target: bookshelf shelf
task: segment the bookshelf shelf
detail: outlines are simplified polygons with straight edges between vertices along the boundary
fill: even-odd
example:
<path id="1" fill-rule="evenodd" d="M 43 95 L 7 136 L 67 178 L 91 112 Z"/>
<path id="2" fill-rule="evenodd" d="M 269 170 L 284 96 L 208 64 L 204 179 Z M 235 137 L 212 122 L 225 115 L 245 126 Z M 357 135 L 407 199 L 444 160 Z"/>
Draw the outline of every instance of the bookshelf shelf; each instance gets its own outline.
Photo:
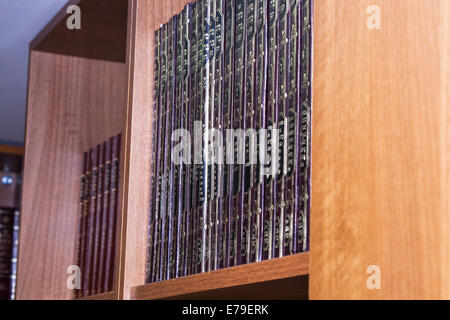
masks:
<path id="1" fill-rule="evenodd" d="M 309 272 L 309 252 L 280 258 L 208 272 L 134 287 L 131 291 L 131 298 L 143 300 L 158 299 L 201 299 L 213 297 L 227 299 L 233 298 L 238 299 L 250 298 L 255 299 L 266 299 L 289 298 L 301 299 L 307 297 L 307 276 Z M 255 287 L 244 291 L 244 287 L 250 285 Z M 280 286 L 284 287 L 283 292 L 275 289 Z M 290 282 L 289 286 L 286 281 Z"/>
<path id="2" fill-rule="evenodd" d="M 74 299 L 77 300 L 116 300 L 118 299 L 117 292 L 113 291 L 112 292 L 108 292 L 100 294 Z"/>

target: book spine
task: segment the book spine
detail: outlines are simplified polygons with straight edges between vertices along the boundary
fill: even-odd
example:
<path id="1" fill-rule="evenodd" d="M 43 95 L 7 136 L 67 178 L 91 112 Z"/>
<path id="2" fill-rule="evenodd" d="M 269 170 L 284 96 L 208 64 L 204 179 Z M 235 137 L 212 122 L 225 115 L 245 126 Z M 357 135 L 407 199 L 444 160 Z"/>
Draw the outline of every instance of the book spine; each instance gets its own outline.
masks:
<path id="1" fill-rule="evenodd" d="M 257 16 L 256 55 L 256 71 L 255 94 L 255 103 L 256 107 L 255 114 L 255 127 L 258 133 L 257 140 L 257 149 L 259 154 L 262 143 L 260 134 L 260 130 L 266 127 L 266 113 L 265 115 L 266 106 L 267 57 L 267 0 L 257 0 L 257 8 L 256 12 Z M 256 238 L 254 246 L 252 242 L 251 250 L 255 250 L 255 253 L 252 253 L 251 261 L 261 261 L 264 242 L 264 194 L 266 177 L 262 170 L 265 162 L 265 158 L 261 159 L 258 153 L 258 163 L 256 171 L 257 180 L 255 202 L 252 222 L 254 225 L 252 236 Z"/>
<path id="2" fill-rule="evenodd" d="M 195 163 L 193 162 L 195 158 L 195 148 L 191 148 L 190 153 L 190 160 L 186 167 L 186 186 L 189 186 L 185 201 L 186 205 L 186 221 L 185 225 L 186 239 L 184 269 L 183 275 L 188 275 L 193 273 L 193 261 L 195 260 L 194 251 L 194 244 L 195 224 L 194 220 L 195 198 L 196 197 L 195 190 L 196 185 L 195 168 Z M 187 91 L 188 97 L 186 101 L 187 105 L 187 130 L 191 133 L 191 142 L 196 142 L 192 140 L 194 136 L 194 123 L 195 115 L 196 75 L 197 53 L 196 12 L 196 3 L 192 3 L 188 5 L 188 36 L 187 34 L 189 51 L 188 57 L 189 61 L 189 76 L 187 84 Z"/>
<path id="3" fill-rule="evenodd" d="M 205 271 L 215 270 L 216 256 L 216 224 L 215 222 L 217 217 L 216 212 L 216 200 L 217 192 L 216 188 L 217 180 L 217 162 L 215 158 L 215 148 L 213 144 L 213 135 L 215 131 L 217 122 L 216 120 L 217 112 L 214 101 L 215 89 L 215 51 L 216 47 L 215 43 L 216 39 L 216 0 L 209 0 L 209 20 L 205 22 L 208 26 L 209 32 L 208 56 L 209 66 L 208 74 L 209 88 L 208 97 L 209 115 L 207 125 L 208 134 L 207 138 L 208 154 L 207 166 L 208 170 L 208 175 L 207 179 L 208 183 L 207 204 L 207 235 L 206 262 Z"/>
<path id="4" fill-rule="evenodd" d="M 242 263 L 249 263 L 256 260 L 256 239 L 255 218 L 257 209 L 256 196 L 257 177 L 255 167 L 257 151 L 256 148 L 255 112 L 257 107 L 255 97 L 256 45 L 256 8 L 257 10 L 256 0 L 247 0 L 246 15 L 246 29 L 245 51 L 246 59 L 245 69 L 246 67 L 245 78 L 245 116 L 244 120 L 246 129 L 250 134 L 246 135 L 245 144 L 244 190 L 244 199 L 242 244 L 241 257 Z"/>
<path id="5" fill-rule="evenodd" d="M 162 184 L 164 173 L 165 132 L 166 107 L 162 107 L 166 105 L 166 97 L 167 85 L 166 81 L 167 75 L 167 26 L 165 25 L 160 27 L 158 34 L 155 36 L 159 37 L 160 55 L 160 72 L 158 104 L 159 104 L 157 145 L 158 154 L 156 162 L 156 185 L 154 207 L 154 217 L 152 253 L 151 282 L 159 281 L 160 269 L 161 229 L 161 222 L 162 218 L 161 209 L 162 196 L 163 192 L 162 188 Z"/>
<path id="6" fill-rule="evenodd" d="M 172 227 L 171 233 L 169 278 L 175 278 L 178 276 L 179 264 L 179 259 L 180 255 L 178 249 L 181 244 L 181 232 L 180 228 L 182 219 L 182 205 L 183 183 L 182 177 L 183 163 L 175 163 L 175 158 L 172 157 L 173 175 L 173 191 L 172 200 L 173 204 L 171 221 Z M 174 17 L 175 31 L 175 96 L 173 129 L 172 131 L 178 131 L 182 126 L 183 96 L 183 10 L 181 13 Z M 178 141 L 172 139 L 172 156 L 179 156 L 179 153 L 177 149 Z"/>
<path id="7" fill-rule="evenodd" d="M 234 55 L 234 43 L 235 31 L 234 10 L 235 0 L 227 0 L 225 4 L 225 17 L 224 60 L 223 101 L 224 117 L 223 124 L 225 130 L 233 128 L 234 121 L 233 102 L 233 95 Z M 234 185 L 233 181 L 234 175 L 234 143 L 227 140 L 225 151 L 225 170 L 224 175 L 225 179 L 224 183 L 225 187 L 223 207 L 225 214 L 224 234 L 223 239 L 224 256 L 221 266 L 224 268 L 229 267 L 234 256 L 234 235 L 232 226 L 234 213 L 233 198 Z"/>
<path id="8" fill-rule="evenodd" d="M 176 253 L 173 249 L 176 242 L 174 244 L 174 236 L 176 236 L 176 221 L 177 203 L 175 199 L 178 192 L 178 186 L 177 182 L 178 168 L 172 160 L 172 155 L 175 144 L 172 140 L 172 132 L 177 129 L 178 118 L 178 114 L 180 110 L 180 106 L 178 103 L 177 89 L 178 71 L 177 53 L 178 45 L 178 25 L 179 15 L 175 15 L 171 20 L 172 28 L 172 40 L 171 44 L 172 50 L 172 67 L 171 114 L 171 128 L 169 138 L 169 144 L 170 148 L 169 161 L 169 194 L 167 207 L 168 209 L 167 224 L 167 240 L 166 275 L 165 280 L 174 277 L 175 271 L 175 259 Z"/>
<path id="9" fill-rule="evenodd" d="M 196 150 L 196 157 L 195 161 L 196 165 L 196 207 L 194 211 L 194 222 L 196 230 L 194 235 L 195 247 L 195 259 L 193 269 L 193 273 L 201 273 L 202 264 L 203 244 L 202 240 L 203 230 L 203 218 L 202 205 L 204 201 L 203 150 L 203 135 L 204 131 L 203 124 L 204 109 L 203 104 L 203 74 L 206 58 L 204 54 L 204 22 L 203 18 L 204 10 L 204 0 L 197 2 L 197 58 L 196 87 L 197 85 L 196 100 L 196 116 L 197 126 L 200 122 L 201 130 L 195 138 L 195 144 L 201 146 L 200 150 Z"/>
<path id="10" fill-rule="evenodd" d="M 312 0 L 302 0 L 299 6 L 301 22 L 299 36 L 301 37 L 300 44 L 301 52 L 298 53 L 298 58 L 300 62 L 298 79 L 299 81 L 298 99 L 301 103 L 300 111 L 297 115 L 297 126 L 296 137 L 298 154 L 296 158 L 299 163 L 297 164 L 296 185 L 296 191 L 297 195 L 295 204 L 296 210 L 295 220 L 295 252 L 301 252 L 309 250 L 309 229 L 310 191 L 310 156 L 311 148 L 310 144 L 311 138 L 311 75 L 312 66 L 311 62 L 312 56 L 312 20 L 311 16 L 312 10 Z"/>
<path id="11" fill-rule="evenodd" d="M 270 157 L 270 165 L 273 169 L 274 163 L 272 163 L 274 158 L 273 153 L 277 150 L 273 150 L 274 146 L 273 134 L 272 129 L 276 128 L 276 117 L 275 113 L 277 106 L 277 49 L 277 37 L 276 33 L 277 27 L 277 16 L 278 0 L 268 0 L 268 56 L 267 93 L 266 124 L 268 145 L 267 146 L 267 156 Z M 266 181 L 264 193 L 264 235 L 263 233 L 264 242 L 262 254 L 262 260 L 273 258 L 274 229 L 275 225 L 274 220 L 274 205 L 276 202 L 276 185 L 273 173 L 272 174 L 266 177 Z"/>
<path id="12" fill-rule="evenodd" d="M 11 264 L 11 268 L 9 292 L 9 300 L 15 300 L 16 292 L 17 271 L 18 259 L 19 234 L 20 230 L 19 231 L 20 225 L 20 211 L 15 209 L 14 216 L 12 238 L 12 247 Z"/>
<path id="13" fill-rule="evenodd" d="M 150 200 L 149 215 L 147 247 L 147 256 L 145 274 L 145 279 L 146 283 L 152 282 L 153 254 L 153 245 L 155 240 L 154 235 L 154 229 L 156 217 L 157 205 L 157 189 L 158 179 L 157 162 L 159 154 L 158 145 L 158 141 L 157 141 L 160 130 L 159 125 L 159 115 L 160 107 L 159 103 L 160 87 L 160 31 L 159 29 L 154 32 L 155 55 L 154 72 L 153 102 L 152 125 L 152 137 L 151 172 Z"/>
<path id="14" fill-rule="evenodd" d="M 246 2 L 243 0 L 235 0 L 235 28 L 236 32 L 235 37 L 234 77 L 234 100 L 233 104 L 234 110 L 234 129 L 241 129 L 245 132 L 246 128 L 245 81 L 245 34 L 246 12 Z M 242 263 L 242 254 L 245 247 L 245 236 L 243 237 L 244 210 L 245 180 L 244 176 L 245 170 L 245 140 L 240 137 L 235 141 L 235 148 L 234 152 L 236 157 L 234 167 L 234 173 L 233 181 L 235 186 L 233 194 L 234 210 L 233 223 L 234 239 L 234 245 L 235 251 L 231 263 L 233 265 L 238 265 Z"/>
<path id="15" fill-rule="evenodd" d="M 112 157 L 111 150 L 111 140 L 107 140 L 107 141 L 103 143 L 103 154 L 104 164 L 103 183 L 102 212 L 100 226 L 101 224 L 100 233 L 100 243 L 99 266 L 99 271 L 97 279 L 97 287 L 100 293 L 104 292 L 105 274 L 106 262 L 107 240 L 109 220 L 109 214 L 108 216 L 110 202 L 111 184 Z"/>
<path id="16" fill-rule="evenodd" d="M 167 31 L 167 96 L 166 127 L 165 140 L 166 150 L 164 156 L 164 165 L 163 192 L 161 213 L 162 217 L 161 226 L 162 230 L 161 235 L 161 255 L 160 278 L 162 280 L 168 279 L 169 273 L 169 261 L 170 257 L 169 250 L 169 241 L 171 234 L 171 227 L 170 225 L 172 213 L 172 199 L 174 183 L 173 182 L 173 174 L 171 158 L 171 136 L 175 110 L 174 109 L 175 99 L 174 95 L 175 85 L 175 45 L 175 20 L 173 19 L 168 22 Z"/>
<path id="17" fill-rule="evenodd" d="M 99 274 L 101 272 L 99 268 L 100 248 L 101 229 L 102 215 L 103 198 L 104 188 L 104 153 L 103 144 L 97 146 L 98 162 L 98 173 L 97 192 L 97 196 L 95 218 L 94 240 L 93 259 L 93 268 L 92 266 L 93 273 L 91 278 L 91 282 L 92 294 L 96 294 L 101 292 L 101 288 L 97 286 Z"/>
<path id="18" fill-rule="evenodd" d="M 12 250 L 13 234 L 13 224 L 14 222 L 13 211 L 4 209 L 0 209 L 0 300 L 8 300 L 10 293 L 10 283 L 11 261 Z"/>
<path id="19" fill-rule="evenodd" d="M 177 276 L 181 276 L 186 275 L 186 267 L 188 263 L 188 257 L 187 253 L 189 240 L 189 236 L 188 232 L 190 225 L 189 205 L 191 197 L 190 196 L 191 189 L 190 178 L 190 170 L 191 160 L 190 148 L 186 148 L 188 149 L 183 151 L 184 160 L 182 167 L 182 172 L 180 185 L 182 186 L 181 209 L 181 214 L 182 218 L 180 222 L 180 231 L 181 239 L 178 251 L 179 253 L 179 270 Z M 190 117 L 190 88 L 191 78 L 190 49 L 190 28 L 189 30 L 192 8 L 192 4 L 187 4 L 183 10 L 182 23 L 182 93 L 182 104 L 181 125 L 183 129 L 190 133 L 191 132 Z M 185 142 L 190 142 L 190 140 Z"/>
<path id="20" fill-rule="evenodd" d="M 179 166 L 173 162 L 170 155 L 169 187 L 168 208 L 167 246 L 167 255 L 166 262 L 167 274 L 165 279 L 169 279 L 175 277 L 176 241 L 175 237 L 177 233 L 176 228 L 177 210 L 177 201 L 174 201 L 178 193 L 178 172 Z M 171 135 L 173 131 L 178 129 L 178 115 L 180 111 L 181 105 L 179 90 L 179 66 L 181 66 L 181 57 L 179 58 L 178 42 L 179 32 L 179 25 L 180 15 L 175 15 L 171 20 L 173 30 L 172 45 L 172 58 L 173 62 L 172 67 L 172 72 L 173 84 L 171 102 L 172 100 L 171 125 Z M 175 145 L 170 136 L 169 140 L 170 150 L 171 156 Z"/>
<path id="21" fill-rule="evenodd" d="M 94 239 L 95 223 L 95 216 L 97 195 L 98 173 L 98 164 L 97 157 L 98 159 L 97 149 L 93 147 L 89 152 L 91 170 L 91 174 L 90 189 L 88 207 L 89 205 L 87 220 L 88 220 L 87 227 L 87 239 L 85 255 L 85 268 L 84 272 L 83 295 L 88 297 L 92 291 L 91 284 L 93 262 Z"/>
<path id="22" fill-rule="evenodd" d="M 298 38 L 299 22 L 298 0 L 290 0 L 287 2 L 288 10 L 288 21 L 287 38 L 288 46 L 286 58 L 287 60 L 287 68 L 286 91 L 287 99 L 286 106 L 286 144 L 287 153 L 285 183 L 286 192 L 285 193 L 286 198 L 285 217 L 284 221 L 282 255 L 289 255 L 294 253 L 294 237 L 296 186 L 295 182 L 296 162 L 296 128 L 298 125 L 297 120 L 297 107 L 299 104 L 297 100 L 297 85 L 298 79 L 297 74 Z"/>
<path id="23" fill-rule="evenodd" d="M 104 291 L 106 292 L 113 291 L 114 283 L 116 248 L 117 218 L 118 219 L 117 209 L 118 202 L 117 202 L 119 191 L 119 176 L 120 162 L 121 134 L 120 134 L 112 138 L 111 145 L 112 160 L 111 171 L 111 177 L 110 179 L 111 187 L 109 209 L 108 228 L 106 256 L 105 280 Z"/>
<path id="24" fill-rule="evenodd" d="M 81 177 L 80 190 L 80 207 L 79 222 L 78 239 L 76 253 L 76 265 L 81 268 L 83 261 L 83 239 L 84 231 L 85 207 L 84 209 L 85 204 L 86 194 L 85 195 L 86 187 L 86 171 L 88 170 L 87 166 L 88 160 L 88 153 L 84 153 L 83 160 L 82 170 L 83 172 Z M 79 289 L 75 289 L 74 296 L 76 298 L 81 296 L 81 293 Z"/>
<path id="25" fill-rule="evenodd" d="M 203 137 L 203 181 L 202 185 L 203 189 L 203 195 L 201 205 L 201 222 L 202 230 L 201 235 L 202 247 L 201 272 L 205 272 L 208 271 L 209 261 L 210 237 L 210 219 L 208 211 L 211 197 L 210 182 L 210 168 L 208 152 L 210 121 L 210 99 L 209 95 L 210 87 L 210 32 L 210 22 L 211 12 L 210 8 L 211 0 L 202 0 L 203 4 L 203 44 L 202 67 L 202 75 L 203 85 L 201 99 L 202 107 Z"/>
<path id="26" fill-rule="evenodd" d="M 214 69 L 214 92 L 212 102 L 214 110 L 214 123 L 213 127 L 219 131 L 223 138 L 223 91 L 224 53 L 224 0 L 215 0 L 215 14 Z M 224 159 L 223 148 L 220 148 L 215 155 L 216 161 L 214 179 L 214 193 L 215 197 L 214 204 L 214 210 L 215 220 L 212 224 L 215 226 L 214 233 L 214 259 L 213 270 L 218 270 L 223 262 L 223 239 L 224 215 L 223 210 L 224 188 L 225 190 L 224 177 L 225 173 L 224 168 Z M 223 139 L 218 141 L 223 141 Z"/>
<path id="27" fill-rule="evenodd" d="M 198 153 L 197 178 L 198 191 L 197 216 L 197 261 L 194 272 L 197 273 L 204 272 L 206 268 L 207 234 L 207 211 L 208 185 L 208 169 L 205 154 L 206 139 L 208 134 L 209 110 L 208 106 L 209 100 L 208 94 L 209 90 L 208 80 L 209 70 L 209 52 L 208 48 L 209 44 L 208 40 L 209 36 L 208 14 L 209 6 L 208 0 L 199 1 L 197 25 L 198 31 L 198 57 L 199 63 L 198 70 L 198 77 L 199 81 L 197 98 L 198 108 L 197 120 L 201 125 L 201 133 L 197 142 L 202 147 Z"/>
<path id="28" fill-rule="evenodd" d="M 164 24 L 164 33 L 166 64 L 165 90 L 163 94 L 165 95 L 163 106 L 164 106 L 164 138 L 163 142 L 164 146 L 164 152 L 162 156 L 163 161 L 162 166 L 162 172 L 160 210 L 160 238 L 158 241 L 159 248 L 158 252 L 159 256 L 158 279 L 158 281 L 164 280 L 165 264 L 165 252 L 166 232 L 167 202 L 167 196 L 169 168 L 168 156 L 169 150 L 168 142 L 169 143 L 170 128 L 171 112 L 170 108 L 171 78 L 172 65 L 171 56 L 172 51 L 171 46 L 171 42 L 172 28 L 170 27 L 170 23 Z"/>
<path id="29" fill-rule="evenodd" d="M 88 229 L 89 207 L 90 199 L 90 195 L 92 176 L 92 168 L 90 151 L 85 153 L 86 159 L 85 188 L 84 193 L 83 216 L 81 236 L 80 264 L 79 266 L 81 270 L 81 290 L 79 290 L 79 296 L 84 296 L 85 292 L 85 285 L 84 277 L 87 272 L 87 267 L 86 260 L 87 256 L 86 251 L 87 251 Z"/>
<path id="30" fill-rule="evenodd" d="M 277 126 L 279 130 L 278 150 L 280 158 L 276 180 L 276 202 L 274 202 L 275 216 L 274 258 L 283 256 L 283 234 L 286 216 L 285 215 L 287 188 L 286 182 L 287 162 L 287 121 L 288 103 L 287 82 L 288 60 L 289 49 L 288 40 L 288 32 L 289 28 L 288 21 L 288 14 L 287 0 L 278 0 L 278 28 L 277 33 L 278 65 L 277 72 L 278 76 L 277 89 L 277 103 L 276 118 L 278 121 Z"/>
<path id="31" fill-rule="evenodd" d="M 187 5 L 178 16 L 177 37 L 177 95 L 177 107 L 179 110 L 177 117 L 177 129 L 186 129 L 186 115 L 185 111 L 186 107 L 185 102 L 186 96 L 185 89 L 185 85 L 187 78 L 188 59 L 187 52 L 188 48 L 185 47 L 186 43 L 187 11 Z M 177 192 L 176 231 L 175 241 L 173 243 L 173 248 L 175 255 L 175 267 L 173 277 L 177 278 L 183 274 L 183 266 L 185 239 L 184 232 L 185 234 L 185 187 L 186 165 L 183 160 L 177 166 L 178 173 L 176 182 L 178 190 Z M 184 149 L 180 155 L 180 156 L 184 157 Z"/>
<path id="32" fill-rule="evenodd" d="M 191 47 L 190 66 L 191 64 L 189 96 L 190 95 L 189 109 L 190 113 L 190 131 L 193 138 L 193 147 L 191 151 L 192 161 L 190 168 L 190 172 L 191 192 L 188 225 L 189 234 L 187 256 L 188 260 L 186 264 L 186 274 L 191 274 L 195 273 L 195 268 L 197 261 L 197 231 L 198 227 L 197 222 L 197 207 L 198 199 L 197 154 L 198 152 L 196 146 L 198 143 L 196 135 L 196 128 L 195 123 L 198 117 L 198 105 L 197 101 L 198 89 L 198 85 L 199 52 L 198 25 L 199 3 L 192 3 L 192 7 L 189 27 L 190 31 L 190 45 Z"/>

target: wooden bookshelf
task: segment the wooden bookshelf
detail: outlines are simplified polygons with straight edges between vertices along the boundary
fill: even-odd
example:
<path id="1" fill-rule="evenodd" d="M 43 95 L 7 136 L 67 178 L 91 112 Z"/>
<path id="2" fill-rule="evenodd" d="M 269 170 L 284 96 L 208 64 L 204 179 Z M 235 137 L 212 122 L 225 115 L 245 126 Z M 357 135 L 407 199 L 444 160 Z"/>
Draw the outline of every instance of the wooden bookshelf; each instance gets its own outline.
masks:
<path id="1" fill-rule="evenodd" d="M 74 260 L 77 225 L 79 176 L 81 171 L 82 152 L 112 135 L 123 132 L 123 156 L 121 167 L 120 221 L 117 231 L 116 285 L 113 292 L 86 299 L 224 299 L 229 298 L 344 299 L 446 299 L 450 298 L 450 221 L 448 217 L 450 188 L 448 110 L 448 82 L 449 4 L 447 0 L 378 0 L 382 21 L 381 30 L 369 30 L 367 8 L 375 3 L 366 0 L 314 0 L 314 51 L 310 252 L 151 284 L 145 284 L 145 268 L 150 179 L 150 156 L 153 97 L 154 30 L 183 8 L 189 0 L 71 0 L 82 5 L 87 16 L 84 30 L 71 32 L 64 28 L 64 9 L 38 36 L 31 45 L 21 235 L 17 295 L 18 299 L 70 299 L 73 295 L 66 287 L 66 269 Z M 381 290 L 370 290 L 367 286 L 367 268 L 371 265 L 380 266 Z M 112 4 L 106 11 L 99 9 L 107 4 Z"/>
<path id="2" fill-rule="evenodd" d="M 309 273 L 309 253 L 302 253 L 294 255 L 245 265 L 236 266 L 211 272 L 193 275 L 144 285 L 132 288 L 131 295 L 131 299 L 202 299 L 208 297 L 213 297 L 220 294 L 220 298 L 227 299 L 238 299 L 249 298 L 248 293 L 243 291 L 243 287 L 251 285 L 257 285 L 258 290 L 254 290 L 250 298 L 254 299 L 263 298 L 273 298 L 277 297 L 284 298 L 301 299 L 307 297 L 307 286 L 299 286 L 299 282 L 305 282 L 305 278 Z M 283 291 L 273 292 L 275 284 L 279 284 L 287 279 L 291 285 L 289 287 L 285 286 Z"/>

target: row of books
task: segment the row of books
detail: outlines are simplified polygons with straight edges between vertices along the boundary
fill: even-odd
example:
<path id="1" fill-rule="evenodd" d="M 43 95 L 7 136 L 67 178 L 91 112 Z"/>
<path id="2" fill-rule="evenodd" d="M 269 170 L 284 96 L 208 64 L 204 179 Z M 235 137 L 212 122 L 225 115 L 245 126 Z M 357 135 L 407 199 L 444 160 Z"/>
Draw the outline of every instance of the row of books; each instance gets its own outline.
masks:
<path id="1" fill-rule="evenodd" d="M 118 135 L 84 153 L 83 172 L 81 178 L 80 203 L 79 228 L 76 258 L 81 271 L 81 288 L 75 291 L 75 297 L 82 297 L 113 291 L 115 267 L 116 230 L 117 220 L 117 204 L 119 180 L 119 163 L 121 135 Z"/>
<path id="2" fill-rule="evenodd" d="M 310 0 L 200 0 L 185 6 L 182 12 L 172 18 L 155 32 L 154 96 L 149 229 L 146 281 L 152 282 L 294 254 L 309 250 L 308 227 L 310 180 L 311 33 L 311 17 L 312 5 Z M 217 143 L 232 128 L 232 141 L 221 148 Z M 244 135 L 244 141 L 234 134 L 239 128 L 241 133 L 256 132 L 256 139 L 250 139 L 252 134 Z M 258 152 L 257 161 L 251 161 L 255 159 L 254 143 Z M 200 139 L 195 133 L 200 122 Z M 191 133 L 182 135 L 172 135 L 178 131 Z"/>
<path id="3" fill-rule="evenodd" d="M 18 210 L 6 208 L 0 208 L 0 300 L 15 300 L 15 295 L 18 251 L 19 233 L 20 211 Z"/>

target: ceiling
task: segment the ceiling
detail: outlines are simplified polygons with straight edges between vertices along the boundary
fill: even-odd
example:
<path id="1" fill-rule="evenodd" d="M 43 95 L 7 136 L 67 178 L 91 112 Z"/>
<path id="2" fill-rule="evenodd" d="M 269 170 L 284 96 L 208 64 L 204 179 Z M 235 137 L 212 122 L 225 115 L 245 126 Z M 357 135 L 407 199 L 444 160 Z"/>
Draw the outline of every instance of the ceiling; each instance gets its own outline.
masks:
<path id="1" fill-rule="evenodd" d="M 56 14 L 67 2 L 67 0 L 0 0 L 0 144 L 22 145 L 24 140 L 26 99 L 28 67 L 28 59 L 29 43 L 40 31 Z"/>

